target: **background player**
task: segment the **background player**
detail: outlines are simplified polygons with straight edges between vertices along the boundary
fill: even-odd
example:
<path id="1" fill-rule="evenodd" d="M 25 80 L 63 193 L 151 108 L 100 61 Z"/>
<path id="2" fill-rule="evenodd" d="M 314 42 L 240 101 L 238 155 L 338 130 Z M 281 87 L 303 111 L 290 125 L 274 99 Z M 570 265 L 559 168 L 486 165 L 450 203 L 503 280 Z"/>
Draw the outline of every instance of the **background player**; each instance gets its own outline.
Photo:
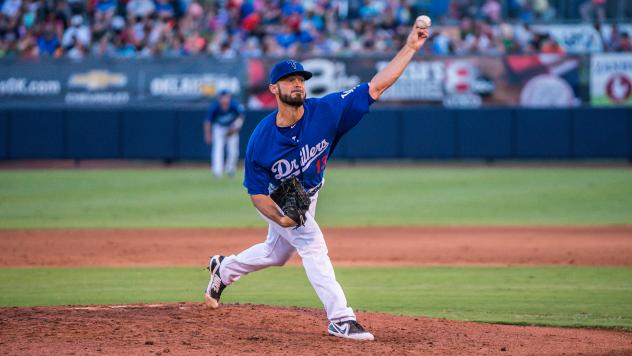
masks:
<path id="1" fill-rule="evenodd" d="M 382 95 L 384 91 L 394 84 L 428 36 L 427 30 L 414 26 L 410 32 L 405 45 L 384 69 L 376 74 L 369 84 L 365 83 L 347 91 L 334 93 L 318 99 L 312 98 L 306 100 L 304 82 L 313 76 L 299 63 L 292 60 L 283 61 L 275 65 L 270 74 L 269 90 L 275 95 L 278 109 L 263 119 L 251 135 L 246 154 L 244 184 L 256 209 L 269 224 L 268 234 L 265 242 L 255 245 L 238 254 L 227 257 L 216 255 L 209 260 L 210 281 L 205 292 L 205 303 L 212 308 L 217 308 L 223 289 L 244 275 L 267 267 L 284 265 L 296 249 L 301 258 L 308 278 L 324 306 L 330 323 L 327 329 L 330 335 L 359 340 L 374 340 L 373 336 L 358 323 L 352 308 L 348 307 L 345 295 L 335 276 L 323 235 L 315 219 L 318 192 L 324 183 L 323 179 L 328 157 L 341 137 L 356 125 L 369 110 L 369 106 Z M 296 222 L 285 215 L 269 196 L 282 181 L 296 175 L 310 196 L 311 203 L 304 226 L 297 226 Z"/>
<path id="2" fill-rule="evenodd" d="M 232 96 L 230 92 L 226 90 L 219 91 L 218 97 L 210 104 L 207 116 L 203 124 L 205 143 L 211 145 L 212 143 L 211 160 L 213 176 L 220 177 L 224 169 L 229 176 L 234 176 L 239 155 L 239 132 L 243 124 L 244 118 L 244 107 L 236 100 Z M 226 163 L 224 168 L 224 147 L 226 147 Z"/>

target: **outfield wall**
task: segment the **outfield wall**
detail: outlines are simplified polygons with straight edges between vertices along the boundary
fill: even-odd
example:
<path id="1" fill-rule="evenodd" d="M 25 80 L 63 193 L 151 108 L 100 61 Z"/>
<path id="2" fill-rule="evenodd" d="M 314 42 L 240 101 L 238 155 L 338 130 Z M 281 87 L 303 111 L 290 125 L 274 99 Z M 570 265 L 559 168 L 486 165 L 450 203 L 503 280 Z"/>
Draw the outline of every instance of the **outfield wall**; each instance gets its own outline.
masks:
<path id="1" fill-rule="evenodd" d="M 352 131 L 342 140 L 335 152 L 335 157 L 351 159 L 586 159 L 596 158 L 617 159 L 632 159 L 632 108 L 581 108 L 560 110 L 544 109 L 518 109 L 496 108 L 469 110 L 454 110 L 439 108 L 417 108 L 419 109 L 374 110 Z M 207 159 L 210 148 L 203 143 L 202 126 L 205 111 L 201 109 L 160 110 L 156 109 L 126 109 L 115 110 L 75 109 L 0 109 L 0 159 L 143 159 L 186 160 Z M 242 157 L 250 133 L 267 111 L 248 111 L 244 128 L 241 133 L 241 151 Z"/>

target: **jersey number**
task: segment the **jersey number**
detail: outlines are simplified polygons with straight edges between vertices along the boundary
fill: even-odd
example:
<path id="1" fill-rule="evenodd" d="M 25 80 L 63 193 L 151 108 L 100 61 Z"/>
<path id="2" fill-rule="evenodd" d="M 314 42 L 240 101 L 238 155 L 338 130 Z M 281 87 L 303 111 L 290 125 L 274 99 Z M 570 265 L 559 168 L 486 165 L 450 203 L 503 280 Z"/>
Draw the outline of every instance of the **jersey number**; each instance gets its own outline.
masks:
<path id="1" fill-rule="evenodd" d="M 327 163 L 327 161 L 328 155 L 324 155 L 322 158 L 316 161 L 317 174 L 319 174 L 324 170 Z"/>

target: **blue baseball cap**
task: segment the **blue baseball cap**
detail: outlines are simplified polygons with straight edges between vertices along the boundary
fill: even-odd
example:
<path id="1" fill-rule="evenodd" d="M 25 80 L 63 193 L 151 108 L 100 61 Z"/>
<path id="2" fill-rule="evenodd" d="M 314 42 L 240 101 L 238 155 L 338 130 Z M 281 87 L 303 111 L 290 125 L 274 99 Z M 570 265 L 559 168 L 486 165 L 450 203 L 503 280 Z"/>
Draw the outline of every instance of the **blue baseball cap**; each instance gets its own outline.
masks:
<path id="1" fill-rule="evenodd" d="M 277 83 L 277 81 L 287 76 L 294 74 L 300 74 L 306 81 L 312 77 L 312 73 L 308 71 L 304 70 L 303 65 L 297 61 L 293 60 L 283 60 L 275 65 L 272 69 L 270 73 L 270 83 L 273 84 Z"/>

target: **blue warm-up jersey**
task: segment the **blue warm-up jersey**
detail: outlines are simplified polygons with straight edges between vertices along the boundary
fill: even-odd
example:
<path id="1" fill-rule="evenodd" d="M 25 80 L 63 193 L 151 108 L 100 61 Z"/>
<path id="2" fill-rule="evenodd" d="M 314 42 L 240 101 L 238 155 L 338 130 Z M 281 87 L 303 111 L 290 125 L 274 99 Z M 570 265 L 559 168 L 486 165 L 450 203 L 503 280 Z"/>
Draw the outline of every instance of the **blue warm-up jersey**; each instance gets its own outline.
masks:
<path id="1" fill-rule="evenodd" d="M 267 116 L 258 124 L 250 138 L 246 152 L 244 185 L 250 195 L 263 194 L 268 195 L 284 180 L 293 175 L 297 176 L 307 191 L 317 190 L 322 184 L 328 157 L 342 136 L 355 126 L 368 111 L 374 101 L 370 96 L 368 83 L 363 83 L 350 90 L 330 94 L 323 97 L 306 99 L 304 103 L 304 115 L 294 126 L 282 128 L 276 125 L 277 110 Z"/>
<path id="2" fill-rule="evenodd" d="M 226 111 L 222 110 L 221 106 L 216 99 L 209 107 L 208 113 L 206 119 L 206 120 L 211 122 L 212 124 L 216 124 L 227 127 L 231 125 L 238 117 L 244 113 L 244 108 L 236 99 L 231 99 L 230 105 Z"/>

